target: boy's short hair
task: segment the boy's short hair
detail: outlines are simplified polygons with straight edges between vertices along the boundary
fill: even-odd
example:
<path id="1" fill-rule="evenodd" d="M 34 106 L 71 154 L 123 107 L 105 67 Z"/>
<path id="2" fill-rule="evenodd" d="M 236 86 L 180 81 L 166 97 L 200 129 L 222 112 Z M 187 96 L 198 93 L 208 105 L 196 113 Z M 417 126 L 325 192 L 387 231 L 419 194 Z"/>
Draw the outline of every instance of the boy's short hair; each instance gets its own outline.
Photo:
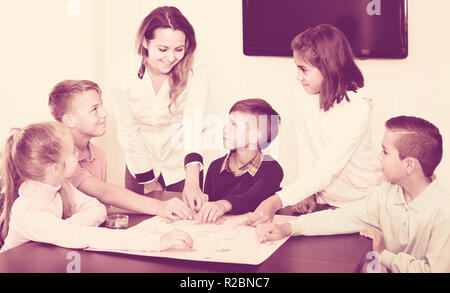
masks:
<path id="1" fill-rule="evenodd" d="M 443 153 L 442 137 L 437 127 L 431 123 L 423 119 L 410 116 L 400 116 L 389 119 L 385 124 L 387 129 L 393 132 L 399 132 L 400 137 L 396 140 L 395 145 L 399 153 L 400 160 L 402 160 L 407 157 L 416 158 L 420 163 L 425 176 L 431 178 L 435 169 L 441 161 Z"/>
<path id="2" fill-rule="evenodd" d="M 94 82 L 87 80 L 64 80 L 55 85 L 49 95 L 49 99 L 48 103 L 51 113 L 55 120 L 62 122 L 62 117 L 69 111 L 72 104 L 74 98 L 76 94 L 82 93 L 89 90 L 95 90 L 98 94 L 102 94 L 100 87 Z"/>
<path id="3" fill-rule="evenodd" d="M 267 123 L 266 129 L 268 130 L 265 133 L 263 130 L 263 137 L 260 138 L 259 145 L 260 148 L 263 149 L 267 148 L 272 141 L 277 137 L 279 129 L 279 124 L 281 120 L 280 115 L 273 109 L 269 103 L 262 99 L 245 99 L 237 102 L 232 106 L 229 112 L 230 114 L 237 111 L 250 114 L 257 116 L 258 129 L 262 121 Z"/>

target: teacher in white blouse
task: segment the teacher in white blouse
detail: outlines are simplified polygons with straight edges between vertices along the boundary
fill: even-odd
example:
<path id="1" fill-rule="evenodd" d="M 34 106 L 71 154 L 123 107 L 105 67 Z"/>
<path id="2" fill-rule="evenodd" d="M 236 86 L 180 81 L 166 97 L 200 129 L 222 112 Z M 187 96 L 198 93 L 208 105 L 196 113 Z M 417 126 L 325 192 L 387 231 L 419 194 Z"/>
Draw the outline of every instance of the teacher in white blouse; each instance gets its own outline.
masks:
<path id="1" fill-rule="evenodd" d="M 194 54 L 196 47 L 195 33 L 192 26 L 177 8 L 165 6 L 154 9 L 142 22 L 137 33 L 136 42 L 137 55 L 121 59 L 113 66 L 111 79 L 115 100 L 115 110 L 119 141 L 124 151 L 126 164 L 125 187 L 140 194 L 144 194 L 154 190 L 182 191 L 184 201 L 192 210 L 198 210 L 208 198 L 202 191 L 203 177 L 202 138 L 202 118 L 206 107 L 208 90 L 208 82 L 205 74 L 200 66 L 194 66 Z"/>

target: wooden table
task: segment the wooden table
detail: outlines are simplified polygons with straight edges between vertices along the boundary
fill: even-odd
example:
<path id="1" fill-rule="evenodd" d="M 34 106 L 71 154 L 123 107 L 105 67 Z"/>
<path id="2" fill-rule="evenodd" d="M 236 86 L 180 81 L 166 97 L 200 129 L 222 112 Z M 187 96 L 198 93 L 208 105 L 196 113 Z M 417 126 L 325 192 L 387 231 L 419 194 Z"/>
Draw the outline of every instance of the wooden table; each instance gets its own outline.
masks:
<path id="1" fill-rule="evenodd" d="M 357 234 L 348 235 L 322 236 L 309 237 L 301 236 L 292 237 L 264 262 L 257 266 L 236 264 L 214 263 L 130 255 L 102 252 L 96 252 L 64 248 L 42 243 L 29 242 L 0 254 L 0 273 L 67 273 L 67 267 L 71 260 L 68 253 L 76 251 L 80 255 L 80 272 L 85 273 L 347 273 L 358 272 L 365 260 L 367 252 L 371 250 L 372 241 Z M 149 217 L 142 215 L 130 215 L 130 225 L 134 225 Z"/>

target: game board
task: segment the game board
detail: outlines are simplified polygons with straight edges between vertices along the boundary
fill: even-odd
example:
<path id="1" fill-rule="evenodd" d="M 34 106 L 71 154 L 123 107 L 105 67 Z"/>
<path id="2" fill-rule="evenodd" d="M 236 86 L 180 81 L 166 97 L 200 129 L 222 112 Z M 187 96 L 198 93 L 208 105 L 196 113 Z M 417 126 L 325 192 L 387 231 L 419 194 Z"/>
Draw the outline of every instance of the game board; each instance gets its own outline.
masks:
<path id="1" fill-rule="evenodd" d="M 160 252 L 125 251 L 121 250 L 107 250 L 110 252 L 115 252 L 129 254 L 200 261 L 247 264 L 256 265 L 260 264 L 273 254 L 289 237 L 276 241 L 260 243 L 257 239 L 254 227 L 242 225 L 241 223 L 246 219 L 248 215 L 241 215 L 237 216 L 223 216 L 218 223 L 212 224 L 207 224 L 186 220 L 172 221 L 166 218 L 156 216 L 144 221 L 137 225 L 129 229 L 146 231 L 159 234 L 170 231 L 174 229 L 179 229 L 190 233 L 194 241 L 192 249 L 187 251 L 175 250 L 171 250 Z M 274 222 L 279 223 L 286 222 L 294 218 L 289 216 L 275 215 Z"/>

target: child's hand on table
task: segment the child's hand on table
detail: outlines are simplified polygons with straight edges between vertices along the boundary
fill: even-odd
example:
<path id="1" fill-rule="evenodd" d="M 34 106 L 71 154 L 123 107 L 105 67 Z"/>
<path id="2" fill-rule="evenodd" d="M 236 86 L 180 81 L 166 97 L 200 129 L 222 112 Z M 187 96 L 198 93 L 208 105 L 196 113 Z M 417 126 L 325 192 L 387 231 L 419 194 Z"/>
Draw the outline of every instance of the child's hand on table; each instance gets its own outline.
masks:
<path id="1" fill-rule="evenodd" d="M 164 251 L 170 249 L 184 250 L 188 250 L 192 248 L 193 246 L 193 240 L 190 234 L 186 232 L 181 230 L 176 229 L 169 232 L 164 233 L 161 237 L 160 243 L 161 251 Z"/>
<path id="2" fill-rule="evenodd" d="M 168 200 L 160 202 L 160 207 L 158 210 L 157 215 L 168 218 L 172 220 L 183 219 L 192 219 L 194 215 L 192 211 L 183 201 L 176 197 L 175 197 Z"/>
<path id="3" fill-rule="evenodd" d="M 231 205 L 228 201 L 224 200 L 220 200 L 218 201 L 210 202 L 206 202 L 201 209 L 198 214 L 198 221 L 204 223 L 214 223 L 227 212 L 231 210 Z"/>
<path id="4" fill-rule="evenodd" d="M 281 239 L 290 236 L 292 233 L 292 229 L 289 223 L 277 224 L 271 223 L 267 223 L 269 224 L 261 224 L 257 225 L 256 230 L 256 234 L 258 239 L 261 243 L 269 241 L 273 241 Z"/>
<path id="5" fill-rule="evenodd" d="M 259 224 L 272 222 L 274 216 L 277 210 L 279 210 L 282 206 L 281 198 L 276 194 L 268 198 L 261 202 L 255 210 L 243 223 L 244 225 L 255 226 Z"/>

